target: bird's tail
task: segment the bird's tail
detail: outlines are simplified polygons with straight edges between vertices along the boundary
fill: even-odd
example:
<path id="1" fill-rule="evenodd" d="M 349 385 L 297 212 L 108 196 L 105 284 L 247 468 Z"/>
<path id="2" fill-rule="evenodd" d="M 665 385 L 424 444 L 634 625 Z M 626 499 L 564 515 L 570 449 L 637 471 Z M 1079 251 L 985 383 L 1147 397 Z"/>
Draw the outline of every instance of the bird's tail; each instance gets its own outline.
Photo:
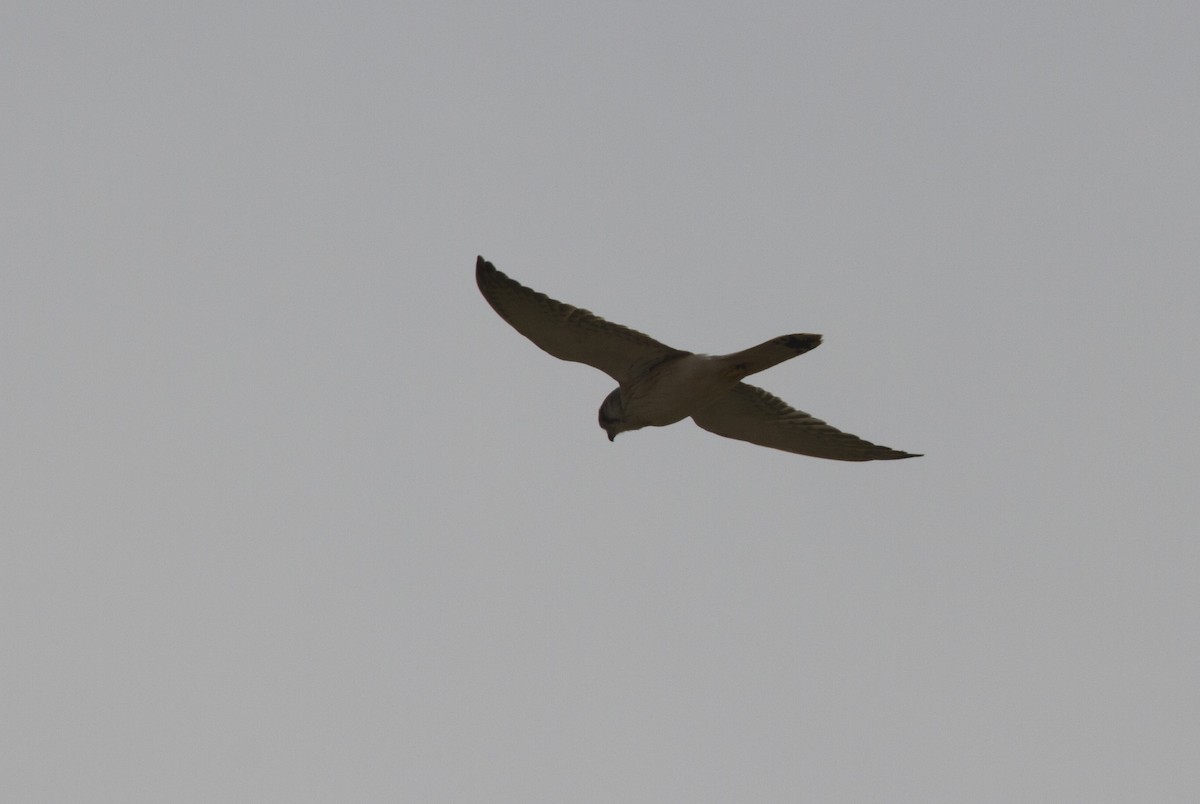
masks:
<path id="1" fill-rule="evenodd" d="M 815 348 L 822 342 L 822 336 L 814 334 L 791 334 L 774 338 L 766 342 L 742 351 L 722 356 L 740 377 L 744 377 L 764 370 Z"/>

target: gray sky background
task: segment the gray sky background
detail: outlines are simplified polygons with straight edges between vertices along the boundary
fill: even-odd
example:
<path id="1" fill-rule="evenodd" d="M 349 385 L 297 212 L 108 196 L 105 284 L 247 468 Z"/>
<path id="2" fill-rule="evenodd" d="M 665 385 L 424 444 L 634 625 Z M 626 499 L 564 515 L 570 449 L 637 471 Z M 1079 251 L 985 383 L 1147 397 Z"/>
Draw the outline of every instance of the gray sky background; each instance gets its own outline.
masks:
<path id="1" fill-rule="evenodd" d="M 7 801 L 1104 802 L 1200 800 L 1200 423 L 1200 318 L 1200 7 L 1193 3 L 215 3 L 8 3 L 0 27 L 0 206 L 3 536 L 0 540 L 0 797 Z M 926 458 L 863 465 L 814 460 L 717 438 L 687 423 L 606 440 L 594 417 L 612 382 L 594 369 L 550 359 L 497 318 L 473 285 L 476 253 L 527 285 L 688 350 L 723 353 L 792 331 L 824 333 L 822 348 L 759 376 L 756 383 L 838 427 Z"/>

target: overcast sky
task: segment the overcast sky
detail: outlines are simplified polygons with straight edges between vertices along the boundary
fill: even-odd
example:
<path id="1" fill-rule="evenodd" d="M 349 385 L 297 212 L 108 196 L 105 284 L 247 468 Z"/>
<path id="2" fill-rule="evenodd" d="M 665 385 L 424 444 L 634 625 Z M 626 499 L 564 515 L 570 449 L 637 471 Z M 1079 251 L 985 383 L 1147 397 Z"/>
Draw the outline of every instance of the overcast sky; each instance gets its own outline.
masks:
<path id="1" fill-rule="evenodd" d="M 0 17 L 0 313 L 3 438 L 0 448 L 0 797 L 6 801 L 165 802 L 1186 802 L 1200 800 L 1200 369 L 1200 5 L 1181 3 L 9 3 Z M 857 464 L 805 458 L 716 437 L 687 422 L 606 439 L 595 413 L 614 383 L 595 369 L 554 360 L 516 333 L 480 298 L 472 275 L 478 253 L 524 284 L 685 349 L 720 354 L 793 331 L 824 334 L 821 348 L 757 376 L 756 383 L 837 427 L 925 458 Z"/>

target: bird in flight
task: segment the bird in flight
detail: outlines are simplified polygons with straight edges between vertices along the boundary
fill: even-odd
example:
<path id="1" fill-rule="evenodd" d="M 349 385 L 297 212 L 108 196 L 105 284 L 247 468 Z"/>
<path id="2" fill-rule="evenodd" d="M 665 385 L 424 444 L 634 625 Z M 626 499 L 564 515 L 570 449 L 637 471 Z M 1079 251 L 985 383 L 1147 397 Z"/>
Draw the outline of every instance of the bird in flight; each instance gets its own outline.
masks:
<path id="1" fill-rule="evenodd" d="M 780 336 L 745 350 L 725 355 L 709 356 L 672 348 L 629 328 L 606 321 L 588 311 L 557 301 L 514 281 L 481 256 L 477 259 L 476 280 L 483 297 L 505 321 L 543 350 L 560 359 L 587 364 L 606 373 L 620 384 L 603 402 L 599 410 L 599 423 L 611 441 L 620 433 L 645 427 L 670 425 L 690 416 L 698 426 L 715 434 L 797 454 L 844 461 L 892 460 L 920 456 L 881 446 L 839 430 L 806 413 L 794 409 L 770 393 L 741 381 L 746 377 L 815 348 L 821 343 L 821 335 L 795 334 Z"/>

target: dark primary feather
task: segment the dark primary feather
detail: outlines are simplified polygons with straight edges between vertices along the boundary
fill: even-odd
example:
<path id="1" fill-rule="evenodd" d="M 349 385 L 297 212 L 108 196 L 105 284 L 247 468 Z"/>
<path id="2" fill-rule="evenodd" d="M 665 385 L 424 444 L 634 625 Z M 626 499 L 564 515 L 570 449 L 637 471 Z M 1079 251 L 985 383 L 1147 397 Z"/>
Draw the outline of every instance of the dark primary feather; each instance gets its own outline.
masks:
<path id="1" fill-rule="evenodd" d="M 606 373 L 620 383 L 626 382 L 636 367 L 658 362 L 668 357 L 690 354 L 665 345 L 652 338 L 629 328 L 608 322 L 588 311 L 555 300 L 516 282 L 480 256 L 477 260 L 476 277 L 479 288 L 486 300 L 504 320 L 546 352 L 560 359 L 588 364 Z"/>
<path id="2" fill-rule="evenodd" d="M 740 382 L 733 390 L 693 414 L 692 419 L 702 428 L 719 435 L 789 452 L 822 458 L 850 461 L 890 460 L 920 456 L 877 445 L 839 430 L 808 414 L 794 409 L 778 398 L 762 389 Z"/>

